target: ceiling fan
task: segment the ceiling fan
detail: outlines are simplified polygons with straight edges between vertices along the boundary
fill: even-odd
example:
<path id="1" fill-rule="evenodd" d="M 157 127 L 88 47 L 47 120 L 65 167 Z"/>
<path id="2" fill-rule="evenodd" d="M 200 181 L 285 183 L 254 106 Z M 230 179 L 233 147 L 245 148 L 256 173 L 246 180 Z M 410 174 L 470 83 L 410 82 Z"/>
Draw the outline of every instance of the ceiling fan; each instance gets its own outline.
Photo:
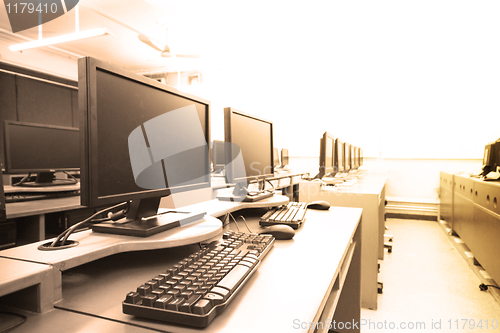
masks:
<path id="1" fill-rule="evenodd" d="M 193 58 L 197 58 L 201 57 L 199 55 L 191 54 L 182 54 L 172 53 L 169 46 L 167 44 L 163 44 L 143 34 L 139 34 L 138 38 L 144 43 L 153 48 L 156 50 L 160 51 L 162 57 L 170 57 Z"/>

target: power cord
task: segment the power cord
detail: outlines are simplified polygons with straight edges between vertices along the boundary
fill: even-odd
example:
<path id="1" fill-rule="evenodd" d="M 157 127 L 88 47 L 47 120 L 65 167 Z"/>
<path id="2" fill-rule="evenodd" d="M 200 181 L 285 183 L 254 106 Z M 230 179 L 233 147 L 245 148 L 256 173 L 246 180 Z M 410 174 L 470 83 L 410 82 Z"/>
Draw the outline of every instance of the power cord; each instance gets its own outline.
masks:
<path id="1" fill-rule="evenodd" d="M 68 238 L 73 232 L 84 224 L 89 222 L 94 223 L 99 223 L 105 221 L 111 220 L 112 218 L 97 219 L 95 222 L 93 219 L 101 214 L 112 211 L 116 209 L 123 209 L 123 211 L 127 210 L 129 206 L 129 202 L 124 202 L 126 203 L 121 203 L 111 207 L 102 210 L 97 212 L 88 218 L 75 224 L 64 231 L 51 243 L 50 247 L 56 247 L 65 245 Z M 121 216 L 124 214 L 119 214 L 117 215 Z"/>
<path id="2" fill-rule="evenodd" d="M 487 291 L 489 287 L 500 289 L 500 287 L 499 287 L 495 285 L 487 285 L 483 283 L 479 285 L 480 290 L 483 291 Z"/>
<path id="3" fill-rule="evenodd" d="M 5 333 L 10 331 L 26 322 L 27 318 L 27 317 L 21 314 L 19 314 L 8 312 L 2 311 L 1 310 L 0 315 L 3 314 L 12 316 L 17 317 L 22 319 L 18 322 L 14 323 L 11 325 L 1 330 L 0 333 Z"/>

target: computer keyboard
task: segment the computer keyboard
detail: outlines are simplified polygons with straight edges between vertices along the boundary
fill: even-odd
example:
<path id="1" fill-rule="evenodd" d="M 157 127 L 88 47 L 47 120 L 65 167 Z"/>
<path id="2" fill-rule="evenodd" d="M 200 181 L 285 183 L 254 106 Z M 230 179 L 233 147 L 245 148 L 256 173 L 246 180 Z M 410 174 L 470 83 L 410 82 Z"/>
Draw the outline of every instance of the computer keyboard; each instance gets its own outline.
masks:
<path id="1" fill-rule="evenodd" d="M 289 202 L 289 204 L 278 207 L 272 209 L 267 212 L 261 217 L 259 222 L 261 226 L 267 226 L 279 224 L 283 224 L 288 225 L 295 229 L 299 228 L 302 223 L 305 219 L 306 207 L 306 203 L 302 202 Z"/>
<path id="2" fill-rule="evenodd" d="M 269 235 L 246 234 L 239 232 L 229 231 L 223 234 L 222 240 L 211 243 L 206 247 L 187 257 L 150 280 L 139 286 L 136 291 L 128 293 L 123 303 L 123 312 L 130 315 L 197 327 L 206 327 L 228 305 L 235 295 L 245 284 L 248 279 L 257 269 L 263 257 L 267 254 L 274 244 L 274 238 Z"/>
<path id="3" fill-rule="evenodd" d="M 80 195 L 80 190 L 76 190 L 74 191 L 66 191 L 44 192 L 25 192 L 9 193 L 5 193 L 5 199 L 6 203 L 20 202 L 36 200 L 52 199 L 57 198 L 76 196 Z"/>

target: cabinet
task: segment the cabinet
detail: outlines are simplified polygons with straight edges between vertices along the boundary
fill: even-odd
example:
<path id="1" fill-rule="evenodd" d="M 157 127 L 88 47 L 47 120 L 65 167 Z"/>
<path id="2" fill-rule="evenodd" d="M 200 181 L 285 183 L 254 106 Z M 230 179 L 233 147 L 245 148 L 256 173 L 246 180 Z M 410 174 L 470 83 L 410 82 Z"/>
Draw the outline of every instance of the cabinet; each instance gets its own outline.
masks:
<path id="1" fill-rule="evenodd" d="M 444 172 L 440 172 L 440 214 L 439 219 L 446 221 L 448 225 L 452 228 L 453 226 L 453 174 Z"/>
<path id="2" fill-rule="evenodd" d="M 453 191 L 451 215 L 453 232 L 457 234 L 473 254 L 476 260 L 498 284 L 500 280 L 500 244 L 498 241 L 500 238 L 500 208 L 499 204 L 500 196 L 500 183 L 483 181 L 477 178 L 472 178 L 466 175 L 458 174 L 453 175 Z M 440 189 L 442 194 L 446 189 L 446 183 L 441 181 Z M 444 207 L 446 207 L 447 202 L 445 197 Z"/>
<path id="3" fill-rule="evenodd" d="M 362 244 L 361 265 L 363 273 L 361 280 L 361 285 L 362 307 L 377 310 L 378 284 L 378 260 L 383 258 L 384 251 L 385 211 L 385 179 L 360 179 L 357 183 L 349 187 L 340 188 L 329 186 L 323 186 L 320 182 L 303 181 L 299 183 L 299 201 L 307 203 L 320 200 L 328 202 L 331 206 L 342 207 L 354 207 L 363 209 L 362 218 Z"/>

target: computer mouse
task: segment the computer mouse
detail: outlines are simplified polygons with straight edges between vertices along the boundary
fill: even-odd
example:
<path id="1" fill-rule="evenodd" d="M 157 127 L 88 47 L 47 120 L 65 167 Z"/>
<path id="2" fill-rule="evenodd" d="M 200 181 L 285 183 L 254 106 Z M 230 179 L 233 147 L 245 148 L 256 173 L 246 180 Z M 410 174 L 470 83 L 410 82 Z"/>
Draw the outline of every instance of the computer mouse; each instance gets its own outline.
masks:
<path id="1" fill-rule="evenodd" d="M 316 201 L 309 203 L 307 206 L 308 209 L 321 210 L 329 210 L 330 206 L 330 205 L 328 202 L 324 201 Z"/>
<path id="2" fill-rule="evenodd" d="M 293 238 L 295 234 L 295 230 L 291 227 L 287 225 L 279 224 L 275 225 L 274 225 L 262 228 L 259 232 L 259 234 L 269 234 L 271 235 L 278 240 L 288 240 Z"/>

